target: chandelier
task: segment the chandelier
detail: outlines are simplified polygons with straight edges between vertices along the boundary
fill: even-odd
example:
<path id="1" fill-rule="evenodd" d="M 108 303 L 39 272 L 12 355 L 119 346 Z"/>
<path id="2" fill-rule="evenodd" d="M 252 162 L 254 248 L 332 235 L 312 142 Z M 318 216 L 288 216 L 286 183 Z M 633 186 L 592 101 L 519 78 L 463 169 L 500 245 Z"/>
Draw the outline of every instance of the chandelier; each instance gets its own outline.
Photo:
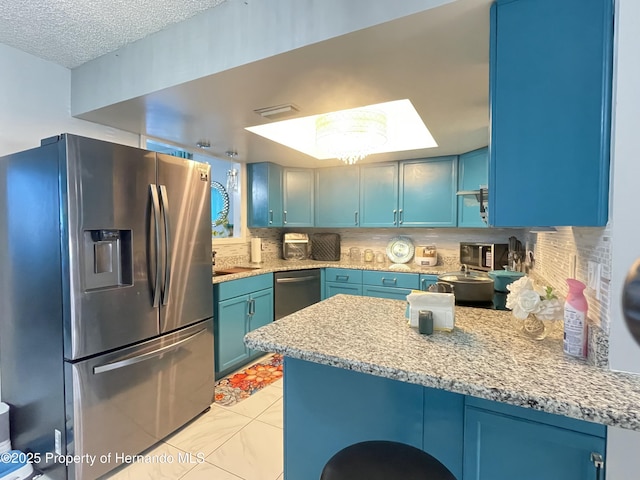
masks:
<path id="1" fill-rule="evenodd" d="M 355 109 L 333 112 L 319 116 L 316 120 L 316 146 L 324 152 L 349 164 L 353 164 L 362 159 L 385 144 L 387 140 L 387 120 L 385 114 L 373 110 Z"/>

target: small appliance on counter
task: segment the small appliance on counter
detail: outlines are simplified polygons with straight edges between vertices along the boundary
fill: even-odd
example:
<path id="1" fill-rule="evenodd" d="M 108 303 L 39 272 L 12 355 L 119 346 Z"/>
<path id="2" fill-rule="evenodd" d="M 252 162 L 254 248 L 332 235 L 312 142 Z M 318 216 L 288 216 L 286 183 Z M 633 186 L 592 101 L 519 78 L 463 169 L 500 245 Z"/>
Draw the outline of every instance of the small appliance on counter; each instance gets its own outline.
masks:
<path id="1" fill-rule="evenodd" d="M 509 249 L 509 244 L 487 243 L 482 243 L 460 242 L 460 264 L 467 265 L 470 269 L 483 271 L 498 270 L 503 269 L 503 266 L 508 265 Z"/>
<path id="2" fill-rule="evenodd" d="M 415 252 L 414 261 L 416 265 L 423 266 L 435 266 L 437 263 L 437 253 L 435 245 L 430 245 L 428 246 L 420 246 L 416 247 Z"/>
<path id="3" fill-rule="evenodd" d="M 336 233 L 315 233 L 311 235 L 311 256 L 314 260 L 325 261 L 339 261 L 341 253 L 340 239 L 340 235 Z"/>
<path id="4" fill-rule="evenodd" d="M 283 259 L 288 260 L 305 260 L 309 258 L 310 250 L 310 245 L 309 236 L 304 233 L 284 233 L 282 242 L 283 254 Z"/>

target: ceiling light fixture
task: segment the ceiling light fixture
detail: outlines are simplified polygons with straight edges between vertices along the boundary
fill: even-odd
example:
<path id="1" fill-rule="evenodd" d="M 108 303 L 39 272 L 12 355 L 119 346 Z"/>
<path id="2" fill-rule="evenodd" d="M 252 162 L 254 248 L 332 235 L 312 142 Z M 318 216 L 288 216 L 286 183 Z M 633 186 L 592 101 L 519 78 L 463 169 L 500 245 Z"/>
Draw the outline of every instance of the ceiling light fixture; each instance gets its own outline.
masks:
<path id="1" fill-rule="evenodd" d="M 206 140 L 201 140 L 196 143 L 196 145 L 197 147 L 203 149 L 207 149 L 211 147 L 211 145 L 210 141 Z"/>
<path id="2" fill-rule="evenodd" d="M 348 164 L 354 164 L 382 146 L 387 142 L 387 119 L 385 114 L 379 111 L 363 109 L 353 109 L 334 112 L 319 116 L 316 120 L 316 144 L 319 149 L 331 156 L 339 159 Z"/>

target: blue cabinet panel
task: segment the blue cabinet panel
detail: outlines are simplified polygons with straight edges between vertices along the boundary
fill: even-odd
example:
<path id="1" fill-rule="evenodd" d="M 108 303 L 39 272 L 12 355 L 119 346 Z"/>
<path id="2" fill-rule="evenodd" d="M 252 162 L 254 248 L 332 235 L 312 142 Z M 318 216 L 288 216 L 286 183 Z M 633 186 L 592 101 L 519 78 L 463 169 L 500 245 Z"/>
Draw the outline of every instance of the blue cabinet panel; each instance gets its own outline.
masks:
<path id="1" fill-rule="evenodd" d="M 398 287 L 408 289 L 419 289 L 419 275 L 412 273 L 386 272 L 372 271 L 362 271 L 362 283 L 368 285 L 388 287 Z"/>
<path id="2" fill-rule="evenodd" d="M 491 9 L 490 88 L 491 121 L 489 193 L 489 223 L 494 226 L 606 226 L 608 211 L 609 158 L 613 28 L 613 0 L 499 0 Z"/>
<path id="3" fill-rule="evenodd" d="M 235 280 L 222 282 L 214 286 L 217 291 L 216 300 L 222 300 L 248 294 L 260 290 L 273 287 L 273 274 L 268 273 Z"/>
<path id="4" fill-rule="evenodd" d="M 423 441 L 423 387 L 356 372 L 298 360 L 286 357 L 285 361 L 284 394 L 284 439 L 285 455 L 284 476 L 288 479 L 318 479 L 325 463 L 338 451 L 347 446 L 361 441 L 382 439 L 402 442 L 421 449 Z"/>
<path id="5" fill-rule="evenodd" d="M 465 396 L 456 393 L 425 387 L 423 408 L 424 412 L 423 433 L 423 444 L 422 449 L 435 457 L 451 471 L 457 479 L 462 480 L 464 420 L 464 408 Z"/>
<path id="6" fill-rule="evenodd" d="M 411 289 L 401 288 L 387 287 L 383 287 L 367 285 L 362 285 L 362 294 L 363 296 L 392 299 L 406 301 L 406 297 L 411 293 Z"/>
<path id="7" fill-rule="evenodd" d="M 243 363 L 249 359 L 249 354 L 242 339 L 247 332 L 247 318 L 249 305 L 248 296 L 242 296 L 219 302 L 217 308 L 217 314 L 214 333 L 214 339 L 216 342 L 215 354 L 216 364 L 216 371 L 221 372 L 231 369 L 237 365 Z"/>
<path id="8" fill-rule="evenodd" d="M 446 156 L 427 159 L 406 161 L 400 162 L 399 226 L 410 227 L 455 227 L 457 223 L 457 206 L 456 202 L 457 182 L 457 156 Z"/>
<path id="9" fill-rule="evenodd" d="M 248 227 L 281 227 L 283 224 L 283 204 L 282 175 L 282 167 L 273 163 L 262 162 L 262 163 L 247 164 L 247 183 L 248 187 L 247 204 L 247 212 L 248 216 L 247 223 Z"/>
<path id="10" fill-rule="evenodd" d="M 249 332 L 273 322 L 274 320 L 274 296 L 272 287 L 267 289 L 255 292 L 249 295 L 250 307 L 250 313 L 248 319 L 248 327 L 247 331 Z M 251 357 L 261 356 L 265 352 L 249 349 L 248 350 Z"/>
<path id="11" fill-rule="evenodd" d="M 464 480 L 511 480 L 516 478 L 520 480 L 596 480 L 597 476 L 596 469 L 591 460 L 591 452 L 600 453 L 604 458 L 606 442 L 603 438 L 545 424 L 537 423 L 526 420 L 468 406 L 465 413 L 464 452 Z"/>
<path id="12" fill-rule="evenodd" d="M 353 295 L 362 296 L 363 290 L 363 286 L 359 284 L 355 284 L 332 282 L 326 282 L 325 287 L 325 299 L 335 295 L 340 294 L 346 294 Z"/>
<path id="13" fill-rule="evenodd" d="M 437 280 L 437 275 L 425 274 L 420 274 L 420 290 L 426 291 L 430 285 L 437 283 L 438 279 Z"/>
<path id="14" fill-rule="evenodd" d="M 394 227 L 398 225 L 398 163 L 379 163 L 360 166 L 360 218 L 359 222 L 361 227 Z"/>
<path id="15" fill-rule="evenodd" d="M 289 227 L 309 227 L 314 226 L 314 171 L 310 169 L 283 168 L 283 225 Z"/>
<path id="16" fill-rule="evenodd" d="M 334 268 L 325 268 L 325 280 L 328 282 L 348 283 L 357 284 L 362 284 L 363 272 L 364 271 L 352 269 Z"/>
<path id="17" fill-rule="evenodd" d="M 488 164 L 489 160 L 488 147 L 476 150 L 460 155 L 458 162 L 458 192 L 466 192 L 477 191 L 481 188 L 486 190 L 488 186 L 489 165 Z M 479 198 L 473 194 L 468 194 L 462 195 L 458 194 L 457 202 L 458 204 L 458 227 L 487 227 L 487 225 L 482 219 L 480 215 L 480 205 Z"/>
<path id="18" fill-rule="evenodd" d="M 359 166 L 322 168 L 316 169 L 315 176 L 315 227 L 357 227 L 359 223 Z"/>

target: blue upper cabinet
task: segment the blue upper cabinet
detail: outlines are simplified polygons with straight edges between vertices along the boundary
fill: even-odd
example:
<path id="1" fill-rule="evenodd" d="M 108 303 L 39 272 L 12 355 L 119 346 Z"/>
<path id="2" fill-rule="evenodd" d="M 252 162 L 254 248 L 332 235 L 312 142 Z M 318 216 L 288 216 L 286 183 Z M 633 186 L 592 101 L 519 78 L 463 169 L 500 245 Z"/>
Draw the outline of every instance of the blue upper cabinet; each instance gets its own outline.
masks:
<path id="1" fill-rule="evenodd" d="M 613 0 L 498 0 L 491 10 L 490 86 L 491 125 L 489 193 L 489 223 L 494 226 L 601 226 L 606 224 L 608 212 L 609 156 L 613 26 Z"/>
<path id="2" fill-rule="evenodd" d="M 378 163 L 360 165 L 360 216 L 359 223 L 361 227 L 396 227 L 398 223 L 398 163 Z"/>
<path id="3" fill-rule="evenodd" d="M 486 227 L 487 225 L 482 219 L 480 215 L 480 210 L 479 193 L 470 193 L 473 192 L 479 192 L 480 188 L 487 189 L 488 185 L 488 149 L 486 147 L 460 155 L 458 162 L 458 196 L 457 200 L 458 216 L 458 227 Z"/>
<path id="4" fill-rule="evenodd" d="M 283 189 L 283 225 L 286 227 L 309 227 L 314 226 L 314 170 L 310 169 L 296 168 L 284 168 L 282 173 Z"/>
<path id="5" fill-rule="evenodd" d="M 262 162 L 262 163 L 247 164 L 247 183 L 248 187 L 247 204 L 248 217 L 247 222 L 248 227 L 282 227 L 283 223 L 283 201 L 282 178 L 282 167 L 272 163 Z"/>
<path id="6" fill-rule="evenodd" d="M 359 227 L 359 166 L 346 166 L 344 167 L 319 168 L 315 172 L 315 225 L 321 227 Z"/>
<path id="7" fill-rule="evenodd" d="M 410 227 L 455 227 L 457 223 L 457 206 L 456 202 L 457 180 L 457 156 L 446 156 L 400 162 L 400 169 L 399 226 Z"/>

